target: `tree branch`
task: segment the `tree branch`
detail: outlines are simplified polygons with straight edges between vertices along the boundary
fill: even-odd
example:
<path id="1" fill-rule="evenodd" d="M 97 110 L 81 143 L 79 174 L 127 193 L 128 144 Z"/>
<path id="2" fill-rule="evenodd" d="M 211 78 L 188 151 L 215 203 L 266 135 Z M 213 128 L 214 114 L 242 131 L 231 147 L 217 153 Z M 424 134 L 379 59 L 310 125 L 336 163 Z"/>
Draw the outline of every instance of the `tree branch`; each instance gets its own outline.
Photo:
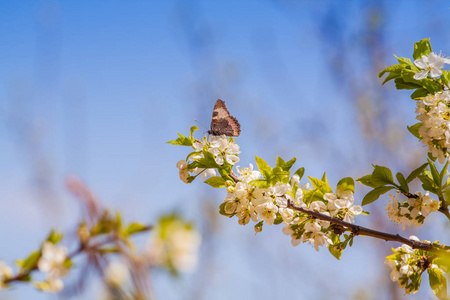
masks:
<path id="1" fill-rule="evenodd" d="M 307 209 L 301 207 L 295 204 L 289 198 L 287 207 L 304 213 L 321 220 L 328 221 L 332 223 L 337 224 L 345 228 L 349 231 L 354 235 L 369 236 L 387 241 L 394 241 L 402 243 L 410 246 L 414 249 L 419 249 L 438 254 L 441 254 L 444 250 L 448 255 L 450 252 L 450 247 L 443 245 L 437 245 L 430 242 L 425 242 L 412 240 L 401 236 L 398 234 L 391 234 L 375 230 L 361 226 L 346 222 L 342 220 L 330 217 L 326 215 Z"/>

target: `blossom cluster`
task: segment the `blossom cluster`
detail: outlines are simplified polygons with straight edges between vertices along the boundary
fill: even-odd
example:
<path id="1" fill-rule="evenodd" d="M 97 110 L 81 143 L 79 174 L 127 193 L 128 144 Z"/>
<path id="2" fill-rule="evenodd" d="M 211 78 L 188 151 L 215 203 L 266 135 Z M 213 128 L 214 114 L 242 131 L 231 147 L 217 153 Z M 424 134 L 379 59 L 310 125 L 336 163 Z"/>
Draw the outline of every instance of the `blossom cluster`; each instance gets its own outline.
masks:
<path id="1" fill-rule="evenodd" d="M 386 210 L 391 221 L 398 224 L 402 224 L 402 229 L 404 230 L 406 226 L 421 226 L 428 215 L 432 212 L 438 211 L 440 205 L 440 201 L 432 199 L 429 195 L 429 191 L 424 194 L 420 192 L 416 192 L 415 195 L 417 197 L 410 196 L 406 201 L 402 202 L 398 202 L 399 195 L 398 191 L 395 196 L 390 194 L 391 202 L 387 206 Z"/>
<path id="2" fill-rule="evenodd" d="M 422 143 L 430 148 L 427 150 L 435 157 L 437 157 L 440 163 L 444 163 L 445 159 L 449 156 L 448 150 L 450 146 L 450 91 L 446 90 L 444 91 L 438 92 L 432 95 L 428 95 L 421 100 L 416 101 L 416 112 L 417 114 L 416 119 L 420 121 L 421 125 L 418 132 L 422 138 Z"/>
<path id="3" fill-rule="evenodd" d="M 35 286 L 39 289 L 46 292 L 54 292 L 52 293 L 60 292 L 63 288 L 64 284 L 61 278 L 66 276 L 71 266 L 71 262 L 67 253 L 67 248 L 55 245 L 49 241 L 45 241 L 40 251 L 35 253 L 41 256 L 37 261 L 36 268 L 42 273 L 46 274 L 46 281 L 35 282 Z M 8 281 L 13 279 L 13 272 L 12 268 L 2 261 L 0 261 L 0 289 L 8 287 Z M 19 274 L 24 271 L 23 268 Z"/>
<path id="4" fill-rule="evenodd" d="M 207 168 L 197 167 L 189 168 L 190 164 L 191 164 L 205 158 L 204 151 L 212 154 L 215 162 L 219 165 L 228 164 L 232 166 L 239 162 L 239 158 L 238 154 L 240 153 L 239 146 L 235 143 L 233 138 L 224 135 L 218 136 L 211 135 L 207 137 L 206 136 L 200 141 L 196 140 L 192 146 L 196 151 L 190 154 L 187 160 L 182 160 L 177 163 L 177 167 L 179 170 L 179 175 L 181 180 L 186 183 L 191 182 L 195 177 L 199 176 L 199 178 L 204 179 L 209 176 L 211 177 L 216 176 L 216 170 L 213 168 Z M 189 174 L 193 172 L 193 176 Z"/>
<path id="5" fill-rule="evenodd" d="M 397 282 L 400 288 L 404 288 L 407 295 L 418 291 L 420 286 L 422 273 L 426 270 L 437 272 L 446 272 L 442 267 L 432 263 L 432 261 L 428 256 L 426 252 L 422 250 L 414 249 L 411 246 L 403 244 L 403 245 L 392 250 L 394 253 L 386 258 L 385 264 L 390 268 L 390 277 L 392 281 Z M 419 239 L 415 236 L 410 236 L 411 240 L 419 241 Z"/>
<path id="6" fill-rule="evenodd" d="M 354 217 L 362 213 L 362 207 L 358 205 L 353 205 L 354 199 L 352 190 L 346 190 L 342 192 L 332 193 L 325 193 L 322 200 L 313 201 L 307 204 L 303 202 L 303 191 L 299 188 L 296 194 L 296 204 L 300 206 L 334 218 L 341 219 L 349 223 L 354 223 Z M 291 243 L 295 246 L 302 242 L 311 244 L 318 251 L 320 246 L 324 246 L 328 247 L 332 242 L 331 235 L 334 231 L 332 230 L 330 222 L 312 218 L 304 214 L 298 213 L 296 217 L 283 228 L 283 233 L 292 237 Z"/>
<path id="7" fill-rule="evenodd" d="M 361 206 L 353 205 L 354 200 L 352 190 L 346 190 L 336 194 L 323 192 L 322 197 L 305 197 L 305 193 L 312 195 L 318 191 L 312 192 L 309 183 L 299 187 L 300 175 L 294 174 L 289 180 L 281 180 L 269 183 L 263 179 L 261 172 L 253 169 L 252 163 L 248 168 L 236 166 L 236 174 L 233 180 L 227 180 L 224 184 L 227 188 L 227 195 L 221 207 L 222 213 L 230 217 L 237 216 L 239 224 L 245 225 L 251 221 L 258 222 L 255 226 L 255 232 L 261 231 L 263 224 L 269 225 L 285 223 L 284 233 L 291 236 L 293 245 L 297 245 L 302 242 L 312 244 L 317 251 L 321 245 L 327 247 L 332 243 L 330 235 L 334 232 L 330 226 L 330 222 L 312 218 L 308 214 L 296 211 L 287 206 L 289 201 L 303 208 L 321 213 L 325 215 L 343 220 L 350 223 L 354 223 L 354 217 L 362 213 Z M 201 162 L 205 157 L 205 153 L 211 153 L 217 165 L 222 166 L 226 164 L 232 166 L 239 161 L 239 147 L 232 138 L 224 136 L 211 136 L 203 138 L 201 142 L 197 140 L 192 145 L 195 151 L 188 156 L 189 162 L 184 160 L 177 163 L 181 180 L 187 184 L 197 176 L 203 177 L 216 175 L 216 170 L 212 168 L 203 169 L 196 166 L 195 162 Z M 197 174 L 194 178 L 189 173 Z"/>
<path id="8" fill-rule="evenodd" d="M 70 262 L 67 259 L 67 248 L 63 246 L 57 246 L 47 240 L 42 247 L 42 253 L 41 257 L 38 262 L 37 266 L 40 271 L 47 274 L 46 281 L 36 283 L 36 286 L 40 289 L 47 292 L 60 292 L 63 288 L 63 282 L 61 278 L 67 275 L 70 265 L 66 262 Z"/>

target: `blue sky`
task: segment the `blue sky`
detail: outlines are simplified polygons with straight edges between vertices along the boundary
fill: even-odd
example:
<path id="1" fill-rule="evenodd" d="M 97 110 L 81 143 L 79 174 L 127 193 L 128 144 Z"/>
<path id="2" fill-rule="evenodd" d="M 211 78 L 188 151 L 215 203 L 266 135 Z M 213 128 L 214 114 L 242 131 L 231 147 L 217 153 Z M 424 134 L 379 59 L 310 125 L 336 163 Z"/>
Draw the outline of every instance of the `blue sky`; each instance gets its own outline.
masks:
<path id="1" fill-rule="evenodd" d="M 84 180 L 107 206 L 123 210 L 125 218 L 151 222 L 162 213 L 177 209 L 195 220 L 206 198 L 217 207 L 226 192 L 213 190 L 198 182 L 188 186 L 179 181 L 175 163 L 187 155 L 187 151 L 164 143 L 176 137 L 176 132 L 186 133 L 191 125 L 199 125 L 199 136 L 208 130 L 213 104 L 219 98 L 225 100 L 231 113 L 239 119 L 242 126 L 242 134 L 237 141 L 240 145 L 242 165 L 254 162 L 253 155 L 257 154 L 273 163 L 277 154 L 287 158 L 298 156 L 310 176 L 319 177 L 326 171 L 332 183 L 346 176 L 361 176 L 370 171 L 370 162 L 358 150 L 363 141 L 356 120 L 357 108 L 347 101 L 348 97 L 329 64 L 328 57 L 339 39 L 348 41 L 344 70 L 356 70 L 354 86 L 364 87 L 370 79 L 365 75 L 369 65 L 367 54 L 358 50 L 358 43 L 369 35 L 362 29 L 367 22 L 367 7 L 384 5 L 382 31 L 385 50 L 384 58 L 389 65 L 395 63 L 392 54 L 410 56 L 414 41 L 429 37 L 435 50 L 450 54 L 448 21 L 450 5 L 445 1 L 384 1 L 348 1 L 342 2 L 324 1 L 32 1 L 27 6 L 22 2 L 6 0 L 0 2 L 0 84 L 0 188 L 3 192 L 2 201 L 0 239 L 4 241 L 0 258 L 10 263 L 34 250 L 52 226 L 71 231 L 81 214 L 78 205 L 64 189 L 64 176 L 75 175 Z M 308 282 L 310 275 L 319 276 L 324 269 L 341 278 L 340 287 L 330 284 L 330 290 L 339 292 L 345 299 L 355 280 L 360 287 L 387 270 L 374 267 L 385 259 L 366 242 L 344 254 L 343 261 L 336 261 L 324 249 L 317 253 L 307 245 L 291 248 L 289 238 L 282 236 L 280 228 L 271 228 L 255 237 L 250 226 L 240 227 L 235 220 L 220 218 L 220 230 L 215 240 L 214 262 L 216 278 L 205 289 L 204 299 L 231 299 L 239 295 L 231 286 L 241 289 L 248 287 L 246 298 L 281 295 L 292 298 L 293 277 L 298 276 L 302 287 L 311 298 L 320 296 Z M 389 108 L 403 128 L 413 122 L 414 105 L 406 93 L 394 92 L 392 84 L 384 88 L 376 80 L 373 84 L 391 99 L 396 98 Z M 200 274 L 188 275 L 175 283 L 164 275 L 154 275 L 158 299 L 180 299 L 180 295 L 170 288 L 174 283 L 188 296 Z M 46 295 L 19 286 L 12 291 L 1 293 L 14 299 L 47 299 Z M 42 177 L 47 180 L 45 193 L 36 189 L 35 180 Z M 256 273 L 274 284 L 255 291 L 260 284 Z M 373 275 L 363 273 L 358 267 L 365 262 L 374 269 Z M 263 256 L 250 259 L 241 253 L 256 253 L 263 246 Z M 267 272 L 258 263 L 266 261 L 274 272 Z M 345 173 L 352 162 L 364 164 L 351 169 L 352 174 Z M 94 284 L 91 295 L 97 295 L 99 287 Z M 304 268 L 311 274 L 296 274 Z M 228 263 L 229 256 L 236 259 L 234 263 Z M 424 150 L 416 143 L 419 152 Z"/>

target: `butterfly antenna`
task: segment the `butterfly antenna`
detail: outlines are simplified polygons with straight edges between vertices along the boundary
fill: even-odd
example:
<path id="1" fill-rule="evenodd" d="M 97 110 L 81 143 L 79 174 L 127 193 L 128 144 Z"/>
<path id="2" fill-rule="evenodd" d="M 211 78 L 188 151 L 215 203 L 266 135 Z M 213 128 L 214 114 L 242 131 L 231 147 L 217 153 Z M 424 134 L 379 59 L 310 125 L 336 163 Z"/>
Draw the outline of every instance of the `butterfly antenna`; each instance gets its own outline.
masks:
<path id="1" fill-rule="evenodd" d="M 203 134 L 207 133 L 208 129 L 209 131 L 208 127 L 201 123 L 196 119 L 193 120 L 201 126 L 199 127 L 203 127 L 207 129 L 204 133 L 203 131 Z"/>

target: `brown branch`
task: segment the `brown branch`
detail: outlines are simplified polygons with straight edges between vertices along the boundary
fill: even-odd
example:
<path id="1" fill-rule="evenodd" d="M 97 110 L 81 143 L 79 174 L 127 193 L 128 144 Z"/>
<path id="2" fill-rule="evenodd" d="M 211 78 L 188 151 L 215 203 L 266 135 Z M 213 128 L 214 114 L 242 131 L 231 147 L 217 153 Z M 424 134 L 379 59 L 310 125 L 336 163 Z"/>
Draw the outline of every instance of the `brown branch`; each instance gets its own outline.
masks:
<path id="1" fill-rule="evenodd" d="M 72 259 L 78 255 L 84 252 L 88 254 L 93 253 L 91 252 L 99 251 L 101 247 L 113 242 L 120 240 L 120 237 L 116 234 L 112 234 L 114 235 L 110 236 L 102 241 L 91 244 L 92 245 L 80 243 L 80 246 L 74 252 L 70 253 L 67 257 L 68 259 Z M 3 280 L 3 283 L 7 284 L 12 282 L 23 281 L 34 271 L 38 269 L 37 264 L 34 267 L 23 272 L 23 270 L 19 271 L 19 273 L 12 277 L 7 279 Z M 149 231 L 153 229 L 153 225 L 147 225 L 141 232 Z"/>
<path id="2" fill-rule="evenodd" d="M 301 207 L 295 204 L 289 198 L 287 207 L 304 213 L 321 220 L 328 221 L 332 223 L 337 224 L 345 228 L 349 231 L 354 235 L 369 236 L 387 241 L 394 241 L 402 243 L 410 246 L 414 249 L 418 249 L 423 250 L 434 253 L 441 253 L 444 251 L 450 254 L 450 247 L 443 245 L 436 245 L 430 242 L 425 242 L 412 240 L 401 236 L 398 234 L 391 234 L 375 230 L 361 226 L 346 222 L 342 220 L 330 217 L 326 215 L 307 209 Z"/>

